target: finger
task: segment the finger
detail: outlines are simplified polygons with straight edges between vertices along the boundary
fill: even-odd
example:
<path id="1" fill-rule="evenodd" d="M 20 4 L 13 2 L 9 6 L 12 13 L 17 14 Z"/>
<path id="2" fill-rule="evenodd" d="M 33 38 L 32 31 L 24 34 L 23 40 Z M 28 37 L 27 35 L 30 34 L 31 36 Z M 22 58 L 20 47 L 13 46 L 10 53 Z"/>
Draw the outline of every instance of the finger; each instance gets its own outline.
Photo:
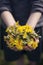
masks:
<path id="1" fill-rule="evenodd" d="M 6 42 L 8 43 L 6 43 L 11 50 L 18 51 L 16 47 L 11 47 L 8 41 Z"/>
<path id="2" fill-rule="evenodd" d="M 38 44 L 39 43 L 39 39 L 37 38 L 35 38 L 35 40 Z"/>
<path id="3" fill-rule="evenodd" d="M 39 43 L 39 39 L 36 39 L 36 42 Z"/>
<path id="4" fill-rule="evenodd" d="M 33 50 L 32 46 L 27 46 L 27 48 L 29 48 Z"/>
<path id="5" fill-rule="evenodd" d="M 31 48 L 29 47 L 31 46 L 25 46 L 24 49 L 30 51 L 34 50 Z"/>
<path id="6" fill-rule="evenodd" d="M 18 51 L 16 47 L 13 47 L 12 50 L 17 51 Z"/>

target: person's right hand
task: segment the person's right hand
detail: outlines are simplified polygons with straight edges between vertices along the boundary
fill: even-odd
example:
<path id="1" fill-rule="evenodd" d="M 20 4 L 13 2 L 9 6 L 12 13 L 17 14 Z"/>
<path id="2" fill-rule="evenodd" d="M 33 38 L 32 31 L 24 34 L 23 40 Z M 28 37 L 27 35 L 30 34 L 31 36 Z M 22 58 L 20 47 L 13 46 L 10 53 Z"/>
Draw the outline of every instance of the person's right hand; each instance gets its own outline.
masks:
<path id="1" fill-rule="evenodd" d="M 8 41 L 6 43 L 8 47 L 9 48 L 14 51 L 18 51 L 16 47 L 11 47 Z"/>

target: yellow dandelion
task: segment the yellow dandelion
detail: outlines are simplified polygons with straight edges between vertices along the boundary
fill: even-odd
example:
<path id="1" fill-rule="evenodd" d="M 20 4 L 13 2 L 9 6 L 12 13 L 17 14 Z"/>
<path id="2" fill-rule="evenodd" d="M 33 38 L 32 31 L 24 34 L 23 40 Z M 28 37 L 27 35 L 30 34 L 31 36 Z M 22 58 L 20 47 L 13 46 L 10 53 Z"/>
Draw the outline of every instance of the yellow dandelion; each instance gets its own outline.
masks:
<path id="1" fill-rule="evenodd" d="M 37 42 L 33 42 L 32 48 L 33 47 L 35 50 L 38 46 L 38 43 Z"/>
<path id="2" fill-rule="evenodd" d="M 16 45 L 16 48 L 19 50 L 23 50 L 23 46 L 19 45 Z"/>
<path id="3" fill-rule="evenodd" d="M 23 36 L 23 38 L 27 38 L 27 36 L 26 31 Z"/>

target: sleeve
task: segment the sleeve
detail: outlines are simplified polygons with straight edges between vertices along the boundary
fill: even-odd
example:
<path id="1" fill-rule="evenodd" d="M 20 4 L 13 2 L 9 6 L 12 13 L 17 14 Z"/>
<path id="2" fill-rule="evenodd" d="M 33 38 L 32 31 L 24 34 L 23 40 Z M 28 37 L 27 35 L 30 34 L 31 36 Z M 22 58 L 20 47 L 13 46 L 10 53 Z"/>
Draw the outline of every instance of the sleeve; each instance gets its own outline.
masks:
<path id="1" fill-rule="evenodd" d="M 11 11 L 10 1 L 8 0 L 0 0 L 0 13 L 4 11 Z"/>
<path id="2" fill-rule="evenodd" d="M 33 0 L 32 5 L 32 12 L 38 11 L 42 13 L 43 13 L 43 0 Z"/>

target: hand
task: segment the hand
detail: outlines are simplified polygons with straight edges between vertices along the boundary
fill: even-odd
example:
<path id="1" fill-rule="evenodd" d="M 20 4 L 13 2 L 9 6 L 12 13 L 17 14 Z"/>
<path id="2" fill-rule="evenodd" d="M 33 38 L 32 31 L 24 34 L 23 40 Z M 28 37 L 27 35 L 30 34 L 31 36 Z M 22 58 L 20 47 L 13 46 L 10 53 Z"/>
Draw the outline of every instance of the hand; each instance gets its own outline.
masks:
<path id="1" fill-rule="evenodd" d="M 35 38 L 35 40 L 38 44 L 39 43 L 39 39 L 37 38 Z"/>
<path id="2" fill-rule="evenodd" d="M 24 50 L 29 51 L 35 50 L 31 47 L 29 46 L 24 46 Z"/>
<path id="3" fill-rule="evenodd" d="M 24 45 L 24 50 L 29 51 L 36 50 L 31 46 L 26 45 L 25 47 Z M 34 40 L 38 43 L 37 44 L 39 43 L 39 39 L 34 38 L 36 39 Z"/>
<path id="4" fill-rule="evenodd" d="M 14 51 L 18 51 L 16 47 L 11 47 L 8 41 L 6 43 L 9 48 Z"/>

